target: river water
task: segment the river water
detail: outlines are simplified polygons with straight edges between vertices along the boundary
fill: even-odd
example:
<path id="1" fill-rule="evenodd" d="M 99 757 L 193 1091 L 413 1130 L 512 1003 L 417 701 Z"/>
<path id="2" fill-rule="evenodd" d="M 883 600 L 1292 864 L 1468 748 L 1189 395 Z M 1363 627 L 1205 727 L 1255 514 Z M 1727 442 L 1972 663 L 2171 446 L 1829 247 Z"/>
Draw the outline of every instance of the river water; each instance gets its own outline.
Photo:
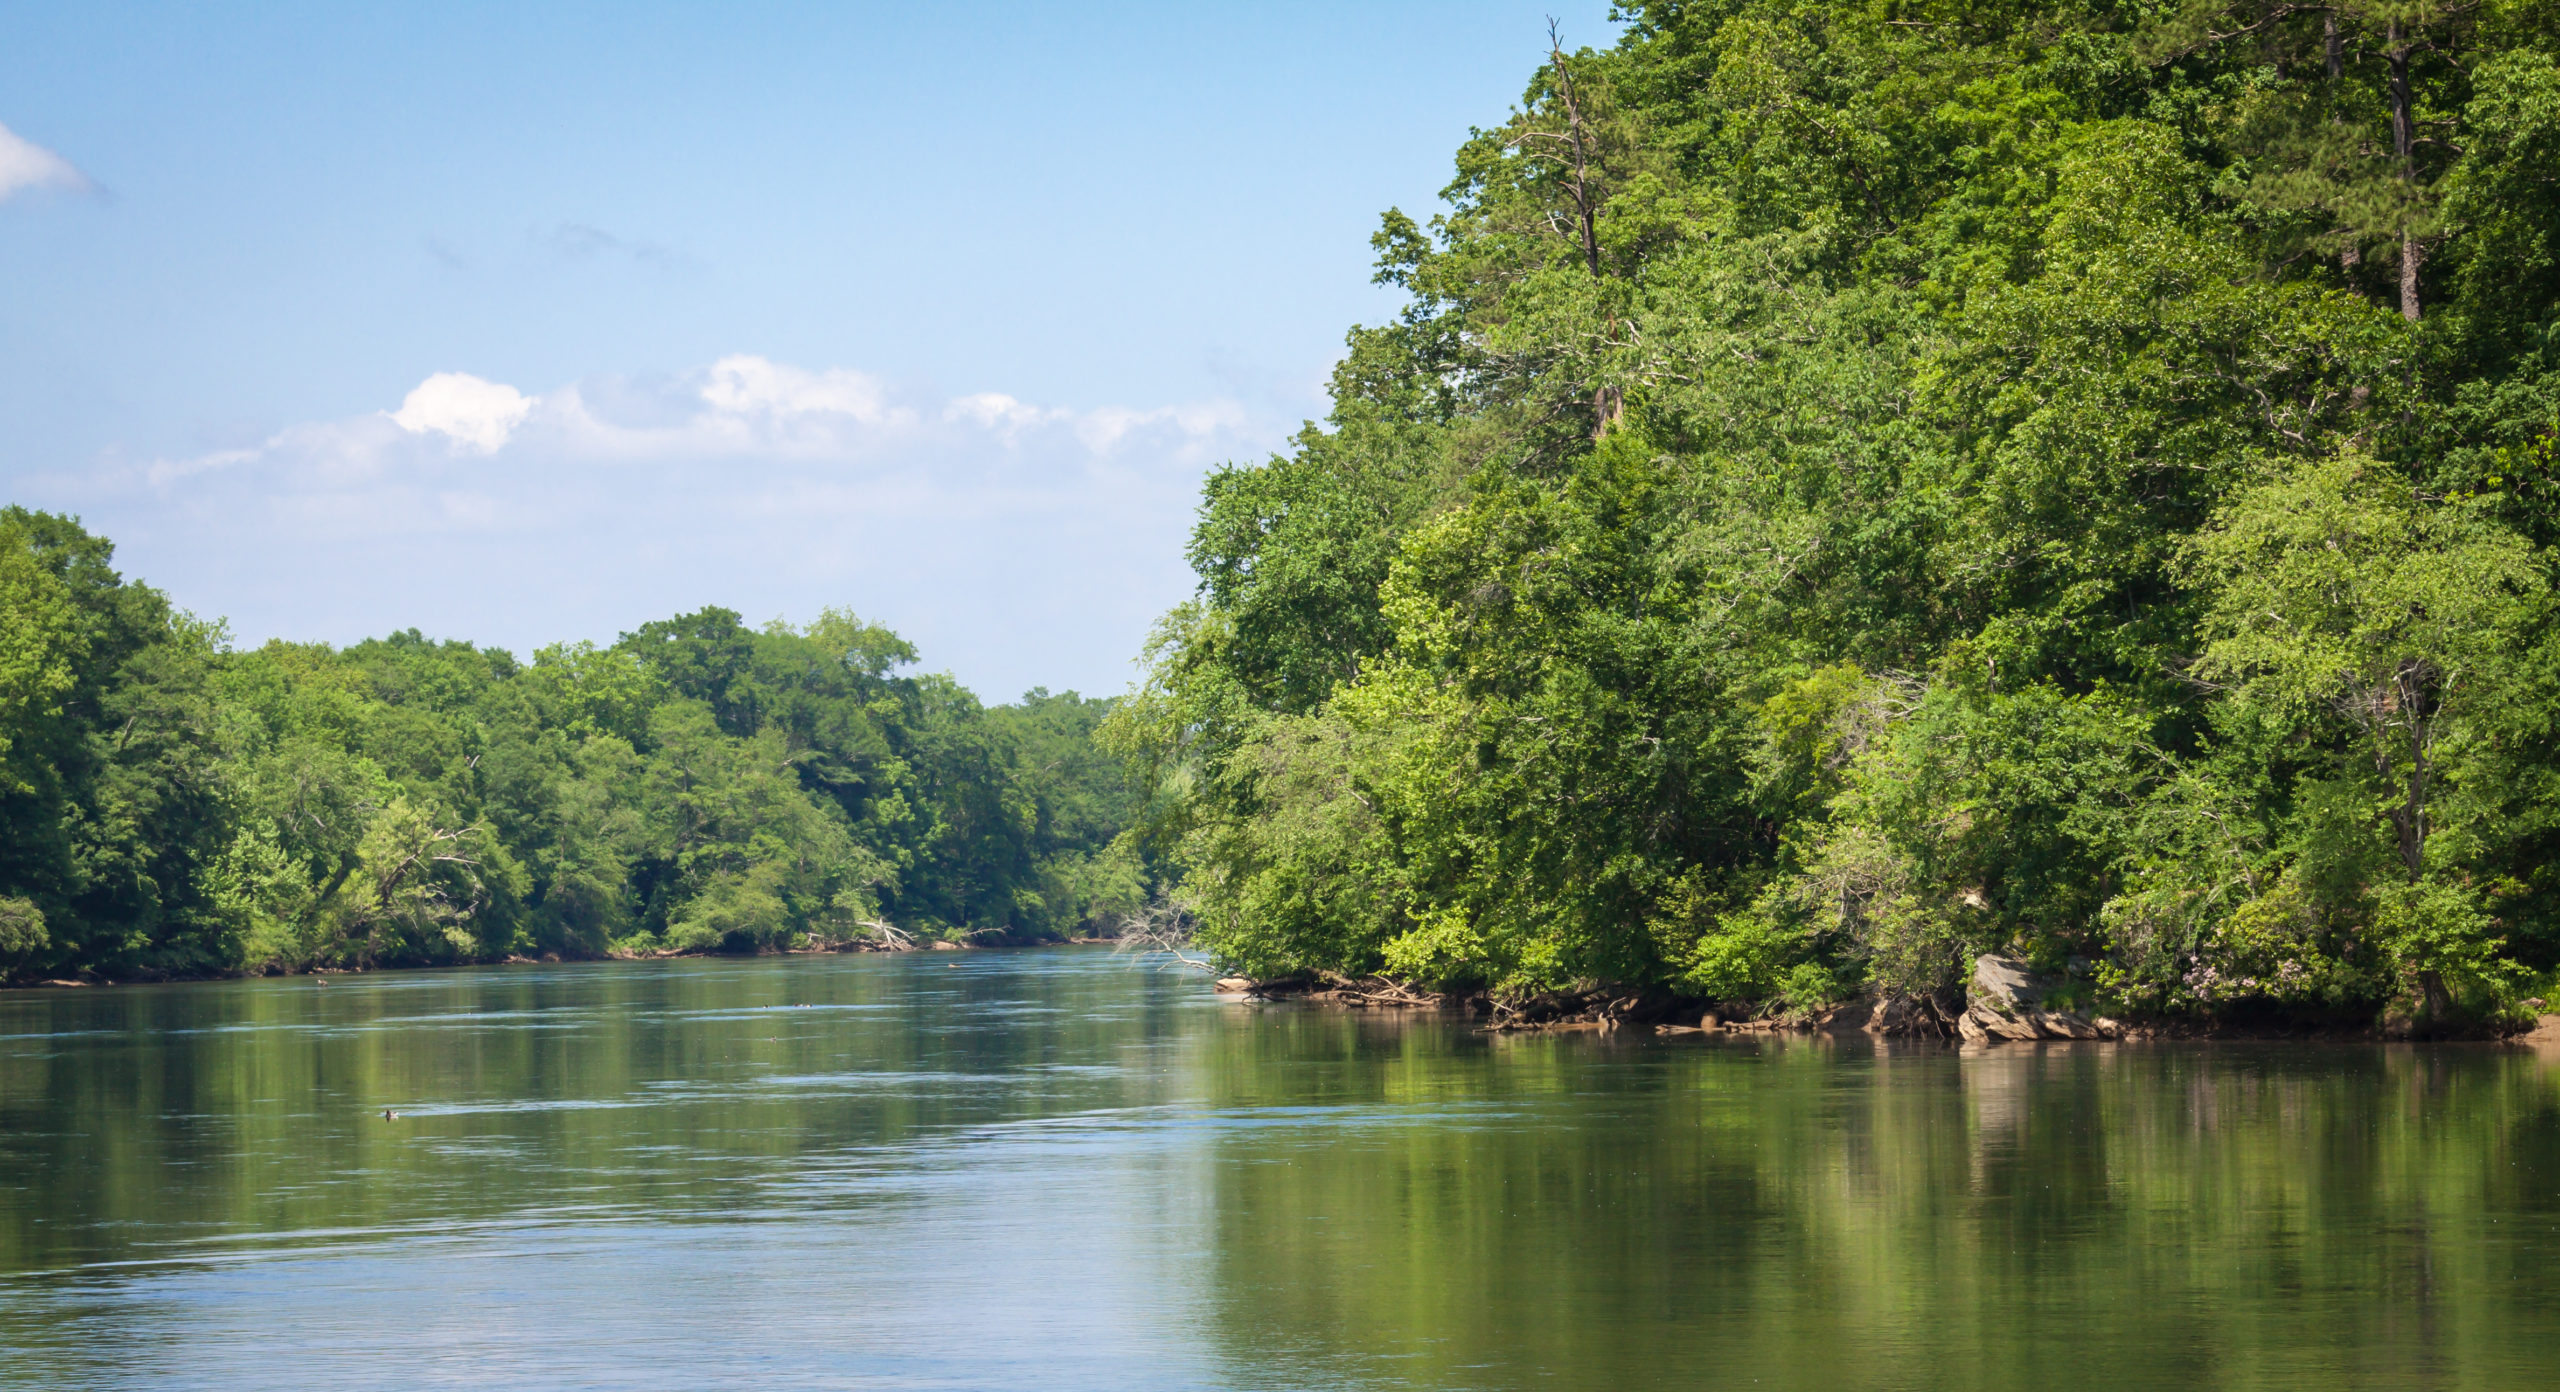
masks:
<path id="1" fill-rule="evenodd" d="M 2560 1385 L 2560 1060 L 2502 1046 L 2005 1045 L 1992 1050 L 1630 1034 L 1490 1037 L 1455 1021 L 1221 1000 L 1195 972 L 1147 971 L 1099 949 L 612 963 L 0 994 L 0 1387 L 825 1387 L 953 1389 L 1400 1388 L 2521 1388 Z"/>

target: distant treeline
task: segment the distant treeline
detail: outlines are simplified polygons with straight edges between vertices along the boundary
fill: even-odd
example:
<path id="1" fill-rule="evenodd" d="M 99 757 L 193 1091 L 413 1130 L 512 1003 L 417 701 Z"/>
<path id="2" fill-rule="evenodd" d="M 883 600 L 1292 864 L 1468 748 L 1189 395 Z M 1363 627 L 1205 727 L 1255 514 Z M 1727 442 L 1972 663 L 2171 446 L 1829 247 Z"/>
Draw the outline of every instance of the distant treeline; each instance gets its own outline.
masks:
<path id="1" fill-rule="evenodd" d="M 2560 963 L 2560 659 L 2550 585 L 2560 506 L 2560 5 L 2548 3 L 2117 3 L 2113 0 L 1630 0 L 1613 48 L 1548 54 L 1516 110 L 1464 143 L 1439 217 L 1385 216 L 1377 278 L 1410 294 L 1394 321 L 1352 331 L 1328 420 L 1270 463 L 1215 474 L 1190 549 L 1203 592 L 1164 623 L 1149 684 L 1113 721 L 1162 779 L 1156 843 L 1179 850 L 1203 941 L 1249 973 L 1320 969 L 1514 993 L 1615 981 L 1803 1011 L 1860 991 L 1954 993 L 1976 952 L 2016 950 L 2114 1012 L 2446 1023 L 2512 1015 Z"/>
<path id="2" fill-rule="evenodd" d="M 345 648 L 280 642 L 231 652 L 221 632 L 111 569 L 112 546 L 63 517 L 13 507 L 0 512 L 0 981 L 86 975 L 108 978 L 662 950 L 749 950 L 912 937 L 1035 939 L 1070 935 L 1146 898 L 1149 870 L 1114 839 L 1134 810 L 1118 764 L 1090 738 L 1111 703 L 1034 690 L 1017 705 L 987 707 L 947 676 L 901 674 L 917 653 L 892 632 L 831 609 L 806 626 L 748 627 L 719 607 L 644 625 L 611 647 L 553 646 L 522 662 L 508 652 L 402 633 Z"/>

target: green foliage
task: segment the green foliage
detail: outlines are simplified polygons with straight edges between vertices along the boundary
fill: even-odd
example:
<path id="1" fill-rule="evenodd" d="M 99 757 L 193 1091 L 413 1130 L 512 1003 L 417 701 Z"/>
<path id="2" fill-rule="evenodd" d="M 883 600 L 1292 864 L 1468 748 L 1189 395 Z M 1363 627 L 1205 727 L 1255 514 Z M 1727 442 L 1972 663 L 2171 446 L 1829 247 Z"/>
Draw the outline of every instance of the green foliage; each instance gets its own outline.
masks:
<path id="1" fill-rule="evenodd" d="M 0 962 L 14 968 L 27 961 L 49 944 L 41 910 L 26 898 L 0 898 Z"/>
<path id="2" fill-rule="evenodd" d="M 29 532 L 30 516 L 15 508 L 0 514 L 0 614 L 6 621 L 0 628 L 0 787 L 12 792 L 32 791 L 32 771 L 19 769 L 39 756 L 36 744 L 45 723 L 60 713 L 60 701 L 76 684 L 75 668 L 88 654 L 69 591 Z"/>
<path id="3" fill-rule="evenodd" d="M 2560 407 L 2558 18 L 2547 7 L 1736 4 L 1633 4 L 1617 48 L 1549 55 L 1510 118 L 1469 138 L 1440 217 L 1385 216 L 1378 277 L 1412 296 L 1397 323 L 1352 331 L 1329 419 L 1280 458 L 1212 478 L 1191 547 L 1201 593 L 1158 630 L 1146 682 L 1104 733 L 1143 773 L 1145 843 L 1177 861 L 1204 940 L 1239 969 L 1377 971 L 1516 992 L 1607 980 L 1801 1008 L 1853 990 L 1952 991 L 1978 951 L 2018 950 L 2108 1008 L 2370 1018 L 2392 1002 L 2485 1016 L 2560 951 L 2560 697 L 2547 599 Z"/>
<path id="4" fill-rule="evenodd" d="M 404 632 L 344 649 L 276 642 L 245 653 L 109 569 L 110 548 L 65 519 L 13 509 L 0 514 L 0 772 L 0 979 L 85 972 L 110 976 L 489 960 L 520 952 L 588 956 L 627 951 L 758 951 L 867 938 L 883 922 L 929 937 L 969 933 L 1035 940 L 1102 926 L 1153 896 L 1157 871 L 1123 831 L 1138 809 L 1119 762 L 1093 738 L 1112 703 L 1035 691 L 1018 706 L 985 708 L 947 677 L 899 675 L 916 653 L 893 633 L 832 608 L 806 627 L 749 628 L 717 608 L 646 625 L 611 648 L 555 644 L 522 665 L 511 654 Z"/>

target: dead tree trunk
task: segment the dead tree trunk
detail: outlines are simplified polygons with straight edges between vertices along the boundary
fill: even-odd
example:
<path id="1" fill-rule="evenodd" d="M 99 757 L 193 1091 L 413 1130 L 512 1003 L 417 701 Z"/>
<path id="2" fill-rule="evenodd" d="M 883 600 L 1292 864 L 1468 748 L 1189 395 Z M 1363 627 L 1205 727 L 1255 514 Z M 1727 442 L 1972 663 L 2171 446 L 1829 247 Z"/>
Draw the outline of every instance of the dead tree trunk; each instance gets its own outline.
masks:
<path id="1" fill-rule="evenodd" d="M 2421 317 L 2419 273 L 2424 251 L 2413 224 L 2415 172 L 2414 155 L 2415 134 L 2410 59 L 2415 44 L 2405 36 L 2396 17 L 2388 25 L 2386 41 L 2393 138 L 2398 178 L 2402 186 L 2403 202 L 2399 263 L 2400 310 L 2405 320 L 2415 324 Z"/>
<path id="2" fill-rule="evenodd" d="M 1573 203 L 1586 269 L 1596 284 L 1606 280 L 1595 226 L 1599 197 L 1593 186 L 1591 140 L 1580 102 L 1574 90 L 1569 69 L 1554 22 L 1550 21 L 1551 62 L 1559 101 L 1565 111 L 1572 172 L 1567 184 Z M 1603 383 L 1593 390 L 1594 439 L 1603 436 L 1623 415 L 1623 398 L 1618 388 Z M 1603 340 L 1614 341 L 1614 315 L 1604 324 Z"/>

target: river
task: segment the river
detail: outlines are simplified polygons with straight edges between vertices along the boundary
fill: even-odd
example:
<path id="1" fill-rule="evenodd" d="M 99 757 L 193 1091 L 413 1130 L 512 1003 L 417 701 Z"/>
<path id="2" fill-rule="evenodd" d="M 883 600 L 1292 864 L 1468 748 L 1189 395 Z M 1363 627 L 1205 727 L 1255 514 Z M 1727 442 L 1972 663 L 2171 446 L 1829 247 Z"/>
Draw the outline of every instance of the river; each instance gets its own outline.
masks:
<path id="1" fill-rule="evenodd" d="M 1453 1020 L 1222 1000 L 1195 971 L 1149 971 L 1100 949 L 529 966 L 0 994 L 0 1387 L 833 1387 L 945 1389 L 1768 1389 L 2515 1388 L 2560 1384 L 2560 1060 L 2505 1046 L 2010 1045 L 1986 1050 L 1786 1039 L 1578 1034 L 1492 1037 Z"/>

